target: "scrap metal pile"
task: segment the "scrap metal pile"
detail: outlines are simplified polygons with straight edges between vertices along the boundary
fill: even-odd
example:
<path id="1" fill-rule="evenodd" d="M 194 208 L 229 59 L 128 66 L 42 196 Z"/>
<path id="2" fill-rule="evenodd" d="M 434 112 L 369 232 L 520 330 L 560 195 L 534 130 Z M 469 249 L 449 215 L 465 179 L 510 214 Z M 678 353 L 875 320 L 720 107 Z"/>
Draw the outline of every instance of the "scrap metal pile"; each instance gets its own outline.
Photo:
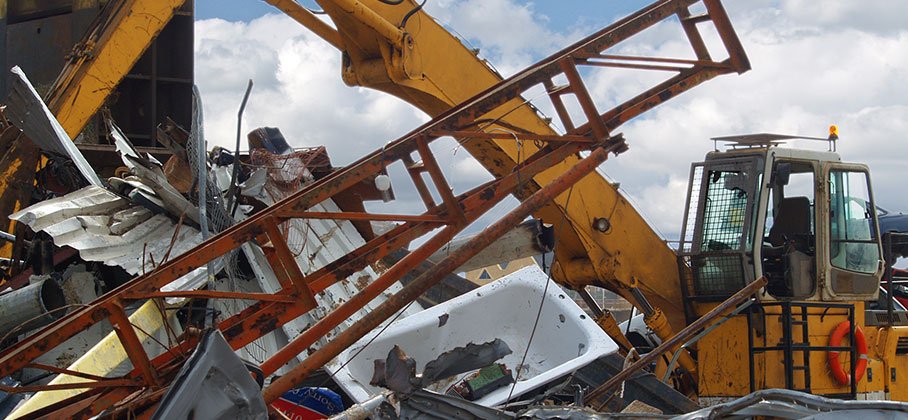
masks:
<path id="1" fill-rule="evenodd" d="M 647 357 L 630 366 L 614 340 L 538 267 L 530 267 L 475 290 L 453 273 L 528 217 L 553 202 L 607 159 L 628 149 L 623 137 L 613 131 L 624 122 L 714 76 L 746 70 L 746 59 L 717 1 L 700 20 L 715 22 L 730 58 L 664 61 L 633 66 L 671 72 L 672 77 L 603 113 L 589 94 L 581 67 L 605 66 L 614 44 L 687 9 L 665 0 L 597 32 L 505 80 L 347 166 L 333 168 L 325 147 L 293 149 L 278 128 L 259 128 L 249 133 L 247 147 L 207 149 L 202 131 L 200 98 L 195 95 L 191 128 L 160 120 L 155 140 L 170 151 L 166 162 L 138 150 L 108 115 L 105 129 L 123 164 L 112 177 L 100 177 L 65 132 L 21 70 L 0 119 L 2 139 L 22 135 L 37 144 L 46 160 L 35 187 L 41 195 L 9 217 L 24 227 L 4 239 L 15 243 L 17 257 L 9 260 L 8 290 L 0 296 L 0 415 L 31 418 L 149 417 L 158 418 L 485 418 L 609 418 L 620 411 L 624 417 L 686 419 L 784 414 L 805 417 L 835 408 L 885 410 L 905 408 L 888 403 L 841 403 L 797 393 L 766 393 L 702 410 L 692 401 L 642 369 Z M 527 142 L 515 166 L 489 181 L 455 192 L 438 164 L 432 145 L 442 137 Z M 555 135 L 495 130 L 532 89 L 543 89 L 567 132 Z M 402 215 L 369 211 L 394 198 L 388 168 L 404 169 L 401 183 L 415 191 L 424 207 Z M 462 231 L 509 195 L 521 197 L 521 205 L 451 251 L 438 252 Z M 741 301 L 761 285 L 756 282 L 718 307 L 715 315 Z M 679 340 L 689 337 L 710 318 L 679 332 Z M 651 353 L 653 358 L 679 343 L 666 341 Z M 579 106 L 568 109 L 562 98 L 573 97 Z"/>
<path id="2" fill-rule="evenodd" d="M 3 295 L 3 307 L 20 311 L 4 325 L 7 361 L 22 360 L 17 349 L 33 356 L 18 372 L 5 363 L 3 414 L 41 416 L 63 409 L 78 415 L 87 414 L 101 398 L 122 389 L 124 403 L 105 407 L 107 414 L 134 413 L 151 406 L 160 418 L 183 417 L 201 411 L 213 418 L 267 416 L 268 410 L 261 387 L 295 370 L 273 360 L 282 353 L 347 302 L 358 299 L 394 266 L 380 274 L 367 265 L 311 296 L 318 309 L 284 321 L 274 333 L 255 336 L 235 352 L 226 338 L 237 340 L 225 322 L 243 323 L 257 306 L 242 303 L 253 298 L 268 303 L 300 304 L 293 294 L 281 294 L 282 282 L 311 275 L 349 257 L 351 250 L 381 242 L 384 235 L 332 215 L 351 216 L 368 199 L 388 199 L 392 192 L 363 181 L 346 191 L 360 200 L 349 209 L 352 198 L 342 193 L 306 206 L 306 218 L 268 219 L 267 240 L 247 241 L 228 252 L 216 252 L 214 258 L 168 269 L 169 265 L 206 248 L 205 225 L 218 239 L 291 199 L 334 172 L 324 147 L 292 150 L 278 129 L 262 128 L 249 133 L 249 152 L 237 154 L 218 148 L 204 153 L 203 164 L 193 169 L 189 158 L 201 149 L 199 138 L 168 121 L 161 124 L 157 138 L 174 152 L 165 163 L 136 150 L 115 123 L 108 118 L 109 133 L 124 165 L 118 175 L 102 181 L 71 143 L 21 71 L 14 69 L 19 78 L 5 114 L 29 137 L 43 138 L 42 147 L 73 163 L 72 192 L 39 202 L 10 216 L 34 232 L 29 259 L 35 268 L 18 275 L 32 284 Z M 326 415 L 340 413 L 346 406 L 371 416 L 396 401 L 418 401 L 416 395 L 436 395 L 446 401 L 472 401 L 478 408 L 511 403 L 510 410 L 549 401 L 577 402 L 574 389 L 595 386 L 602 374 L 594 370 L 576 379 L 577 370 L 591 365 L 614 372 L 621 363 L 616 346 L 592 320 L 536 267 L 532 267 L 426 310 L 413 301 L 388 313 L 401 321 L 374 331 L 324 364 L 330 376 L 316 375 L 269 400 L 272 408 L 288 415 L 313 408 Z M 335 326 L 313 350 L 381 310 L 403 286 L 395 281 Z M 130 296 L 131 277 L 147 278 L 163 271 L 173 278 L 143 299 L 117 299 L 107 307 L 98 296 Z M 517 185 L 515 176 L 483 185 L 470 195 L 482 209 L 500 198 Z M 520 308 L 531 312 L 537 296 L 545 296 L 543 318 L 547 322 L 532 350 L 522 336 L 534 323 Z M 682 413 L 696 406 L 679 394 L 667 398 L 638 387 L 642 398 Z M 83 331 L 47 333 L 62 324 L 39 328 L 61 318 L 70 319 L 82 311 L 95 321 Z M 374 217 L 423 223 L 440 220 L 438 215 Z M 491 315 L 488 308 L 498 308 L 497 324 L 478 330 L 472 327 Z M 528 165 L 525 174 L 540 170 L 555 158 L 544 156 Z M 21 347 L 39 336 L 42 342 L 58 342 L 52 349 L 42 344 Z M 160 386 L 140 388 L 145 378 L 153 378 Z M 63 253 L 63 260 L 47 263 L 41 259 Z M 617 398 L 610 408 L 623 409 L 624 398 Z M 412 376 L 417 363 L 425 369 L 419 377 Z M 450 210 L 443 205 L 434 205 L 437 214 Z M 390 225 L 388 233 L 401 230 L 402 225 Z M 579 148 L 558 147 L 561 153 Z M 467 256 L 461 249 L 446 252 Z M 304 364 L 306 356 L 291 356 Z M 612 141 L 609 151 L 623 143 Z"/>

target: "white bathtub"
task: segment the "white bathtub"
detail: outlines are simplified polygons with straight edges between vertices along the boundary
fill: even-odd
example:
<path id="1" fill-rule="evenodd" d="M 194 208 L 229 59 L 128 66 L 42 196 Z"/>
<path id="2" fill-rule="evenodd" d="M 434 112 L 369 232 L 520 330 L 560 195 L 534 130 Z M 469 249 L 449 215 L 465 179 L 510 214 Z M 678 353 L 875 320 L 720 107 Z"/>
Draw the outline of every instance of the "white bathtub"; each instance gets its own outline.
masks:
<path id="1" fill-rule="evenodd" d="M 535 265 L 521 270 L 467 294 L 395 322 L 364 350 L 337 373 L 335 378 L 350 396 L 361 403 L 382 389 L 368 385 L 373 373 L 373 360 L 385 359 L 393 346 L 398 345 L 417 362 L 417 373 L 421 373 L 427 363 L 442 353 L 470 343 L 480 344 L 500 338 L 506 342 L 513 352 L 499 361 L 516 373 L 530 336 L 547 279 L 545 274 Z M 550 282 L 540 320 L 523 368 L 520 373 L 512 398 L 577 369 L 606 354 L 617 351 L 617 345 L 567 295 L 556 283 Z M 377 329 L 338 356 L 328 367 L 332 372 L 346 362 L 376 334 Z M 507 400 L 511 385 L 497 389 L 475 402 L 488 406 L 499 405 Z M 465 374 L 453 379 L 434 384 L 428 389 L 443 393 Z M 446 322 L 440 326 L 440 316 L 448 314 Z"/>

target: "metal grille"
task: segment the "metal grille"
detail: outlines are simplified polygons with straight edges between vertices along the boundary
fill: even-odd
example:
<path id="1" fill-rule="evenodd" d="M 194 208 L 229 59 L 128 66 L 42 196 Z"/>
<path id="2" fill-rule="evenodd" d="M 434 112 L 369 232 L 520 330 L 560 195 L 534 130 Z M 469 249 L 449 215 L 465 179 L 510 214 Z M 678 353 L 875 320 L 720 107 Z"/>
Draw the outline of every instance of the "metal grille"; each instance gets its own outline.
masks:
<path id="1" fill-rule="evenodd" d="M 744 191 L 732 188 L 725 182 L 731 177 L 741 177 L 739 172 L 709 171 L 707 196 L 704 205 L 704 216 L 699 246 L 701 251 L 718 251 L 731 249 L 736 250 L 741 248 L 741 240 L 744 230 L 747 206 L 747 197 Z"/>
<path id="2" fill-rule="evenodd" d="M 209 228 L 213 232 L 219 232 L 232 225 L 234 221 L 227 211 L 223 198 L 219 193 L 219 188 L 207 172 L 207 167 L 203 169 L 195 164 L 189 164 L 193 181 L 194 182 L 200 179 L 200 172 L 205 171 L 206 187 L 206 204 Z M 195 162 L 200 149 L 204 154 L 207 150 L 204 138 L 201 102 L 198 89 L 193 87 L 193 106 L 192 125 L 188 142 L 186 146 L 187 156 L 190 162 Z M 192 201 L 197 204 L 199 200 L 197 196 L 191 196 Z"/>
<path id="3" fill-rule="evenodd" d="M 753 162 L 746 160 L 696 163 L 692 167 L 690 175 L 690 189 L 679 251 L 683 259 L 690 264 L 690 276 L 685 276 L 686 287 L 692 297 L 711 299 L 725 297 L 745 287 L 746 278 L 743 252 L 745 245 L 745 237 L 749 220 L 749 192 L 753 187 Z"/>
<path id="4" fill-rule="evenodd" d="M 687 200 L 687 205 L 685 213 L 685 220 L 682 229 L 678 251 L 683 254 L 691 252 L 692 243 L 694 242 L 694 237 L 697 215 L 699 211 L 699 200 L 704 166 L 698 165 L 692 166 L 691 175 L 689 181 L 690 189 Z"/>
<path id="5" fill-rule="evenodd" d="M 217 233 L 233 225 L 235 222 L 228 212 L 219 188 L 209 175 L 207 165 L 207 159 L 202 160 L 198 159 L 199 153 L 207 155 L 207 151 L 203 128 L 203 118 L 200 94 L 197 87 L 193 85 L 193 95 L 191 127 L 189 137 L 186 143 L 186 152 L 193 183 L 197 185 L 200 179 L 204 178 L 205 186 L 205 210 L 204 215 L 207 221 L 207 232 L 203 232 L 203 238 L 207 239 L 210 235 L 209 232 Z M 238 251 L 233 250 L 207 263 L 209 279 L 217 274 L 215 267 L 224 267 L 224 271 L 231 282 L 246 278 L 239 267 L 237 259 Z M 200 201 L 200 195 L 190 193 L 190 199 L 197 205 Z M 232 304 L 236 305 L 237 300 L 232 300 Z M 200 205 L 200 214 L 203 207 Z"/>
<path id="6" fill-rule="evenodd" d="M 703 254 L 691 257 L 692 270 L 694 281 L 694 288 L 697 296 L 731 295 L 745 286 L 743 271 L 742 259 L 740 254 Z"/>
<path id="7" fill-rule="evenodd" d="M 898 338 L 897 343 L 896 350 L 896 354 L 902 355 L 903 354 L 908 354 L 908 337 L 904 336 Z"/>

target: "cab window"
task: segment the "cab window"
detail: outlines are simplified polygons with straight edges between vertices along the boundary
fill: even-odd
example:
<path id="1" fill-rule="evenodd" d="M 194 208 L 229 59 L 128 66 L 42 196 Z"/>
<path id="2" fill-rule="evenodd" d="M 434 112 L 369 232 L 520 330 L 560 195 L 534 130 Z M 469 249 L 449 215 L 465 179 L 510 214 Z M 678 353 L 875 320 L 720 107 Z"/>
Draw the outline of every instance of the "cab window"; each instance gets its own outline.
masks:
<path id="1" fill-rule="evenodd" d="M 868 177 L 866 173 L 861 171 L 831 170 L 829 177 L 830 198 L 829 211 L 830 243 L 830 260 L 833 267 L 860 273 L 875 273 L 879 267 L 880 255 L 874 236 L 875 229 L 870 197 Z"/>

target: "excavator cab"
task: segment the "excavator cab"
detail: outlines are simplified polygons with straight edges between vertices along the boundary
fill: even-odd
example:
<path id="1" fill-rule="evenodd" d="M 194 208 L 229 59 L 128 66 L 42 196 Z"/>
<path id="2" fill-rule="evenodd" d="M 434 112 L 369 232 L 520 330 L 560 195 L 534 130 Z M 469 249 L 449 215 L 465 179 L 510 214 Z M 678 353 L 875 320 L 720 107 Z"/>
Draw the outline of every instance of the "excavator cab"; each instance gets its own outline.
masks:
<path id="1" fill-rule="evenodd" d="M 843 162 L 830 143 L 829 150 L 783 147 L 783 141 L 802 137 L 760 134 L 717 138 L 715 143 L 728 142 L 728 147 L 708 153 L 704 161 L 692 164 L 686 210 L 679 251 L 687 323 L 701 316 L 757 278 L 765 277 L 768 281 L 752 301 L 743 302 L 727 317 L 714 322 L 710 332 L 696 342 L 698 393 L 701 402 L 725 401 L 760 389 L 783 388 L 852 399 L 889 391 L 892 399 L 905 400 L 908 396 L 896 381 L 908 368 L 908 360 L 901 356 L 908 353 L 908 313 L 890 297 L 898 291 L 887 283 L 888 294 L 881 292 L 881 279 L 886 268 L 868 166 Z M 885 343 L 868 350 L 868 342 Z"/>
<path id="2" fill-rule="evenodd" d="M 686 211 L 679 251 L 689 270 L 685 286 L 687 295 L 695 301 L 718 301 L 726 298 L 757 278 L 765 276 L 768 282 L 760 300 L 777 300 L 868 301 L 876 299 L 884 267 L 868 168 L 863 165 L 843 163 L 838 154 L 831 151 L 818 151 L 780 147 L 784 140 L 798 137 L 765 134 L 715 138 L 715 142 L 729 142 L 728 150 L 709 152 L 705 161 L 692 164 Z"/>

